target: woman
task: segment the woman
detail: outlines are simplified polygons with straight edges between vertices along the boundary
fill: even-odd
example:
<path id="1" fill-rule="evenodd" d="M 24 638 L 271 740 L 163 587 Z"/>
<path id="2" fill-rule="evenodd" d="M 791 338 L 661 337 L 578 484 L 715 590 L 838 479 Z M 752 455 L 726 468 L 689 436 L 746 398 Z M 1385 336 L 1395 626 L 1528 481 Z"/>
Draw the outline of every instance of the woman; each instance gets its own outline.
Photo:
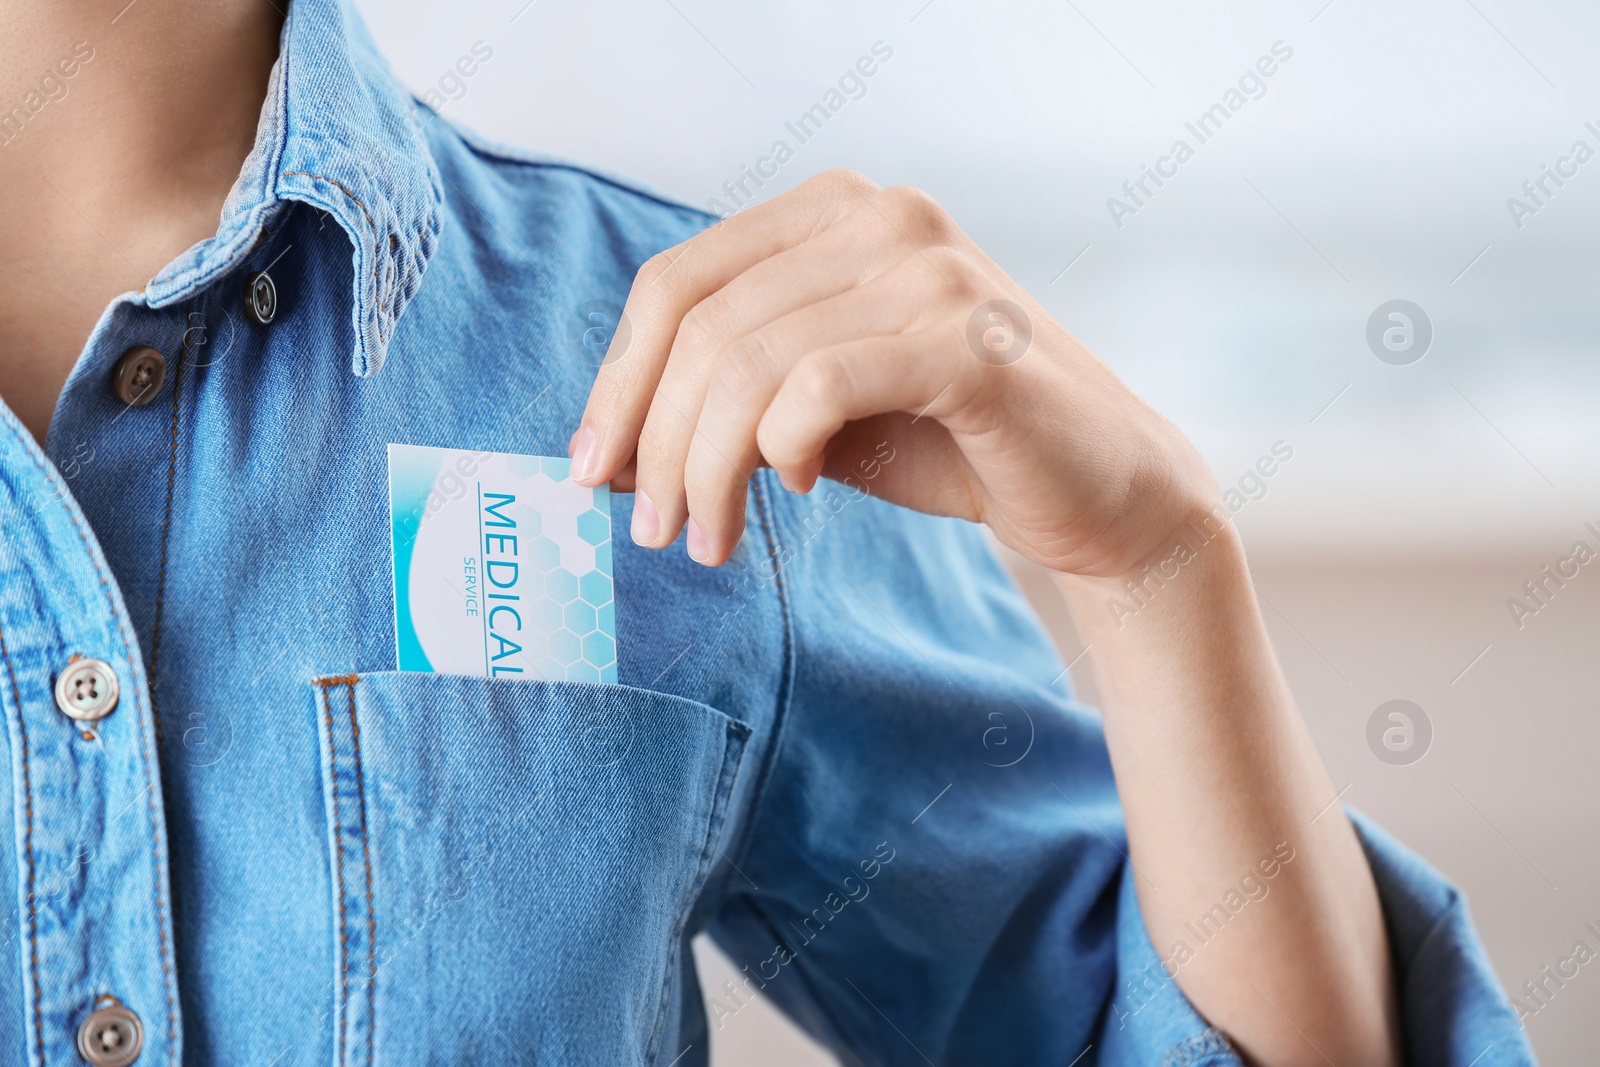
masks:
<path id="1" fill-rule="evenodd" d="M 12 209 L 0 222 L 0 390 L 8 406 L 0 462 L 6 512 L 0 621 L 15 847 L 0 850 L 11 964 L 0 968 L 0 1041 L 16 1063 L 704 1063 L 707 1025 L 687 941 L 708 928 L 741 967 L 742 983 L 708 993 L 716 1026 L 762 991 L 851 1063 L 1520 1064 L 1532 1059 L 1453 890 L 1375 827 L 1348 818 L 1290 697 L 1259 617 L 1239 541 L 1198 454 L 990 261 L 926 195 L 835 172 L 721 223 L 614 179 L 484 144 L 405 97 L 339 0 L 271 4 L 74 3 L 0 6 L 9 53 L 0 173 Z M 570 448 L 572 480 L 617 491 L 615 685 L 398 671 L 385 455 L 397 443 L 548 457 Z M 1058 573 L 1106 694 L 1103 723 L 1062 696 L 1062 667 L 971 523 Z"/>

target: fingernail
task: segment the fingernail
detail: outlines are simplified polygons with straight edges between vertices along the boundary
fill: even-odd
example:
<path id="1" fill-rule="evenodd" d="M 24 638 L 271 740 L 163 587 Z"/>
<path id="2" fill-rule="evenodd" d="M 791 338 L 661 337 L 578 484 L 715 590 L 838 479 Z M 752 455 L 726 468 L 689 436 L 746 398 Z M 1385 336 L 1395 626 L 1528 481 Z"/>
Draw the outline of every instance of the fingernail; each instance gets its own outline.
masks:
<path id="1" fill-rule="evenodd" d="M 587 425 L 580 427 L 573 439 L 571 450 L 571 475 L 574 480 L 582 482 L 590 478 L 594 472 L 597 456 L 597 437 Z"/>
<path id="2" fill-rule="evenodd" d="M 687 553 L 696 562 L 704 564 L 709 557 L 709 548 L 706 540 L 696 521 L 691 517 L 687 524 Z"/>
<path id="3" fill-rule="evenodd" d="M 642 489 L 638 489 L 635 494 L 635 499 L 631 523 L 631 535 L 636 544 L 646 547 L 651 547 L 659 534 L 660 519 L 656 508 Z"/>

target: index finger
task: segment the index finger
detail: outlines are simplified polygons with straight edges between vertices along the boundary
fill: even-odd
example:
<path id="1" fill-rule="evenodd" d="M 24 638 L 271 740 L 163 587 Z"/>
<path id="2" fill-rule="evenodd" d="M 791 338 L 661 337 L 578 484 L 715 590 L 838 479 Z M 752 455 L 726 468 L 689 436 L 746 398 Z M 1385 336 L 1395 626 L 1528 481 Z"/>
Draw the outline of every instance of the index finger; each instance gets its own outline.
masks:
<path id="1" fill-rule="evenodd" d="M 829 171 L 770 201 L 751 208 L 648 260 L 637 274 L 622 312 L 630 326 L 627 359 L 606 360 L 601 366 L 578 427 L 569 445 L 574 480 L 586 485 L 599 485 L 618 475 L 631 458 L 682 319 L 696 305 L 754 265 L 803 242 L 856 207 L 861 197 L 876 191 L 878 187 L 854 171 Z"/>

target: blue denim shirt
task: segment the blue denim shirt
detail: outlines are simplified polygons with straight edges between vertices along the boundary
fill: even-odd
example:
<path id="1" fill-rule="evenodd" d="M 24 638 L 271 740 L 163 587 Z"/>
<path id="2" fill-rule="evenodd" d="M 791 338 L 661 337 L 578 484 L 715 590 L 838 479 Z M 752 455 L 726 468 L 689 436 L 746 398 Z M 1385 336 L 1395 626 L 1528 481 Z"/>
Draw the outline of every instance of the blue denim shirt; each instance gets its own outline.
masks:
<path id="1" fill-rule="evenodd" d="M 67 383 L 42 453 L 8 411 L 0 428 L 0 674 L 10 778 L 0 813 L 15 834 L 1 853 L 0 1061 L 41 1066 L 78 1062 L 74 1035 L 101 997 L 114 996 L 143 1023 L 142 1065 L 704 1064 L 709 1035 L 761 990 L 849 1064 L 1234 1064 L 1239 1060 L 1168 978 L 1140 917 L 1099 720 L 1064 692 L 1062 664 L 974 526 L 912 514 L 871 497 L 872 466 L 803 498 L 754 478 L 747 537 L 725 569 L 614 543 L 619 685 L 475 678 L 396 672 L 384 446 L 392 442 L 562 455 L 594 377 L 591 308 L 622 303 L 639 263 L 709 223 L 705 215 L 591 170 L 490 146 L 439 121 L 399 90 L 349 8 L 334 0 L 295 0 L 252 151 L 215 234 L 105 311 Z M 1386 909 L 1412 1064 L 1528 1064 L 1532 1056 L 1452 886 L 1379 830 L 1358 819 Z M 75 655 L 106 661 L 122 687 L 116 711 L 91 727 L 57 711 L 52 684 Z M 164 353 L 168 375 L 154 404 L 126 407 L 109 385 L 117 359 L 135 344 Z M 687 945 L 707 928 L 740 968 L 739 982 L 702 992 Z M 268 267 L 281 303 L 270 326 L 246 318 L 243 279 Z M 1211 922 L 1248 922 L 1236 892 Z M 615 521 L 626 530 L 632 498 L 618 496 Z"/>

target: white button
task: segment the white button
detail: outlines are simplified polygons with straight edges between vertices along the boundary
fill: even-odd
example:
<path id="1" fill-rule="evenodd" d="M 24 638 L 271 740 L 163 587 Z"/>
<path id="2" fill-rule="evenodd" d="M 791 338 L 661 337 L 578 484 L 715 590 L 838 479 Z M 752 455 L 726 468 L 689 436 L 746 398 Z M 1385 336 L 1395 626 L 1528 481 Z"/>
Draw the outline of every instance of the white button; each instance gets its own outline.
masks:
<path id="1" fill-rule="evenodd" d="M 109 995 L 97 999 L 96 1008 L 81 1024 L 76 1038 L 80 1056 L 94 1067 L 126 1067 L 137 1060 L 142 1050 L 142 1025 L 136 1014 L 121 1004 L 117 998 Z"/>
<path id="2" fill-rule="evenodd" d="M 54 692 L 56 702 L 61 712 L 75 720 L 94 721 L 104 718 L 114 710 L 119 696 L 119 684 L 116 674 L 106 662 L 93 658 L 74 657 L 56 680 Z"/>

